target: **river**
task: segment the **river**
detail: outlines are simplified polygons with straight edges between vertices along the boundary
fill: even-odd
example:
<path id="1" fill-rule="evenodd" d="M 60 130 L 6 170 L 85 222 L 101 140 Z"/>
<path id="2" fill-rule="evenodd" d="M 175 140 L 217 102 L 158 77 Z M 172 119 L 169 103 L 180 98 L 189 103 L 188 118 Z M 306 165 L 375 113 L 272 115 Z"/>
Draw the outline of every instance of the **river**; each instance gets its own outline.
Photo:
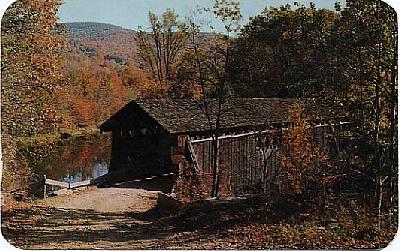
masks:
<path id="1" fill-rule="evenodd" d="M 111 135 L 104 134 L 102 135 L 92 135 L 70 139 L 63 142 L 58 148 L 55 153 L 47 157 L 37 168 L 36 173 L 40 175 L 45 175 L 50 179 L 68 182 L 78 182 L 99 177 L 107 173 L 109 167 L 111 151 Z"/>
<path id="2" fill-rule="evenodd" d="M 35 173 L 42 177 L 46 174 L 46 178 L 66 182 L 78 182 L 96 178 L 108 173 L 111 157 L 111 142 L 112 144 L 111 134 L 91 135 L 83 137 L 73 138 L 63 141 L 61 145 L 57 148 L 55 152 L 46 158 L 34 169 Z M 175 176 L 169 177 L 161 177 L 151 180 L 144 180 L 140 182 L 123 184 L 124 187 L 139 188 L 155 191 L 171 192 L 175 180 Z M 36 186 L 32 188 L 33 195 L 40 198 L 43 197 L 43 185 Z M 59 188 L 50 185 L 47 189 L 48 195 L 50 195 Z"/>

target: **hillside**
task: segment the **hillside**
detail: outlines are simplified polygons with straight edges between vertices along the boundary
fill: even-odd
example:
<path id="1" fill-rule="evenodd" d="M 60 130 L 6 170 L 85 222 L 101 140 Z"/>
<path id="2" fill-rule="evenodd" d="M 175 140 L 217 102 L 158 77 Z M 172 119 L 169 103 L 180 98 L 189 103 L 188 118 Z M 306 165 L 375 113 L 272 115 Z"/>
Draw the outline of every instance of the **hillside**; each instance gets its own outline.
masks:
<path id="1" fill-rule="evenodd" d="M 132 30 L 126 29 L 119 26 L 104 23 L 88 22 L 75 22 L 71 23 L 61 23 L 67 29 L 68 33 L 67 32 L 68 37 L 73 38 L 83 38 L 98 39 L 105 38 L 111 36 L 116 36 L 124 34 L 130 34 L 134 36 L 136 32 Z"/>
<path id="2" fill-rule="evenodd" d="M 70 50 L 76 49 L 91 57 L 94 57 L 100 54 L 104 54 L 104 59 L 109 60 L 113 60 L 117 63 L 123 64 L 128 60 L 132 60 L 137 63 L 136 50 L 136 31 L 109 24 L 90 22 L 77 22 L 75 23 L 62 23 L 66 29 L 67 37 L 69 41 Z"/>
<path id="3" fill-rule="evenodd" d="M 114 60 L 116 63 L 123 64 L 128 60 L 132 60 L 139 67 L 142 63 L 137 55 L 137 43 L 135 39 L 137 34 L 137 31 L 126 29 L 116 25 L 92 22 L 76 22 L 72 23 L 60 23 L 65 27 L 67 34 L 66 34 L 69 41 L 70 50 L 77 49 L 82 52 L 91 57 L 97 56 L 100 50 L 104 56 L 104 60 Z M 203 45 L 208 45 L 215 35 L 210 33 L 201 33 Z"/>

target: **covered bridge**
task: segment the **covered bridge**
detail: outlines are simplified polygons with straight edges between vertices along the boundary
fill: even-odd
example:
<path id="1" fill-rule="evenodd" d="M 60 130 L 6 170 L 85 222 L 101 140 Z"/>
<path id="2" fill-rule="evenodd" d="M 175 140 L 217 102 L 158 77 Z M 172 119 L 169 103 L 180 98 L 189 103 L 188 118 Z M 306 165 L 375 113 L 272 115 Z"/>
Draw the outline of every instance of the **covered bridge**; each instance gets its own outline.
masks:
<path id="1" fill-rule="evenodd" d="M 192 163 L 198 172 L 204 175 L 211 174 L 212 142 L 209 125 L 203 103 L 199 101 L 184 99 L 144 99 L 132 101 L 115 114 L 100 126 L 101 132 L 112 132 L 112 154 L 110 166 L 110 172 L 121 171 L 127 171 L 135 177 L 147 177 L 172 172 L 177 173 L 179 164 L 186 160 Z M 219 157 L 218 164 L 227 174 L 226 190 L 229 190 L 231 194 L 240 194 L 247 193 L 252 189 L 266 189 L 266 175 L 273 176 L 277 165 L 276 150 L 280 136 L 269 137 L 267 127 L 279 128 L 282 134 L 282 129 L 288 126 L 291 106 L 296 103 L 296 99 L 246 98 L 226 101 L 222 106 L 219 146 Z M 215 123 L 216 103 L 208 107 L 212 122 Z M 321 134 L 320 141 L 327 141 L 326 137 Z M 330 128 L 322 127 L 325 131 Z"/>

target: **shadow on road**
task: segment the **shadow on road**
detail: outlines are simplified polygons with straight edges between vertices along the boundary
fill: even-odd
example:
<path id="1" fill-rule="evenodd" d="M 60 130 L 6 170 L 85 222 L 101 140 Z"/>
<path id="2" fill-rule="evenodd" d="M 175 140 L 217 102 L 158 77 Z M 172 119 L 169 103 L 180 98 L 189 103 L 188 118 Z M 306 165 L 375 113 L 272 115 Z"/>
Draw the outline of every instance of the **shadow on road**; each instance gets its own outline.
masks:
<path id="1" fill-rule="evenodd" d="M 142 179 L 135 181 L 129 181 L 115 183 L 109 186 L 111 187 L 124 188 L 129 188 L 142 189 L 150 191 L 160 191 L 164 193 L 171 193 L 173 187 L 175 183 L 175 178 L 173 177 L 157 177 L 153 179 Z"/>
<path id="2" fill-rule="evenodd" d="M 273 217 L 267 217 L 273 214 L 275 210 L 268 209 L 265 202 L 257 200 L 245 200 L 237 202 L 212 203 L 208 201 L 199 202 L 185 207 L 176 212 L 157 206 L 143 213 L 101 213 L 91 210 L 79 210 L 48 208 L 35 206 L 29 209 L 14 210 L 2 213 L 2 234 L 12 244 L 20 248 L 41 247 L 45 248 L 59 245 L 64 248 L 63 244 L 70 243 L 68 248 L 89 248 L 93 247 L 106 248 L 114 247 L 112 243 L 128 243 L 133 248 L 165 248 L 175 244 L 179 247 L 189 242 L 212 240 L 216 234 L 223 236 L 226 228 L 248 224 L 252 222 L 266 222 Z M 190 232 L 190 238 L 179 238 L 180 234 Z M 78 247 L 73 245 L 79 242 Z"/>

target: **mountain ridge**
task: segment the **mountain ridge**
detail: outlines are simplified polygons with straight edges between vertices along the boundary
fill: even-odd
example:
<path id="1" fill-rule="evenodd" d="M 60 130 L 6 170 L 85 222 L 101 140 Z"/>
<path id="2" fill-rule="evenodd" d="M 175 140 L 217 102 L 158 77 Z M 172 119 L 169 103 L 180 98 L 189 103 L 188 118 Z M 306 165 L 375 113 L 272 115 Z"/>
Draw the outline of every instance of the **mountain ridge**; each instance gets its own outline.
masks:
<path id="1" fill-rule="evenodd" d="M 143 65 L 143 60 L 138 56 L 137 31 L 108 23 L 94 22 L 67 22 L 58 24 L 62 25 L 66 31 L 66 36 L 71 50 L 78 50 L 90 57 L 95 57 L 100 54 L 104 54 L 106 60 L 112 60 L 120 64 L 123 64 L 130 61 L 139 66 Z M 204 32 L 202 34 L 203 45 L 208 44 L 207 41 L 211 41 L 213 34 Z"/>
<path id="2" fill-rule="evenodd" d="M 79 38 L 83 37 L 88 38 L 100 38 L 98 37 L 117 35 L 120 33 L 127 34 L 131 33 L 133 35 L 137 33 L 137 31 L 121 27 L 113 24 L 96 22 L 69 22 L 65 23 L 58 23 L 65 27 L 67 31 L 67 36 L 74 38 Z"/>

